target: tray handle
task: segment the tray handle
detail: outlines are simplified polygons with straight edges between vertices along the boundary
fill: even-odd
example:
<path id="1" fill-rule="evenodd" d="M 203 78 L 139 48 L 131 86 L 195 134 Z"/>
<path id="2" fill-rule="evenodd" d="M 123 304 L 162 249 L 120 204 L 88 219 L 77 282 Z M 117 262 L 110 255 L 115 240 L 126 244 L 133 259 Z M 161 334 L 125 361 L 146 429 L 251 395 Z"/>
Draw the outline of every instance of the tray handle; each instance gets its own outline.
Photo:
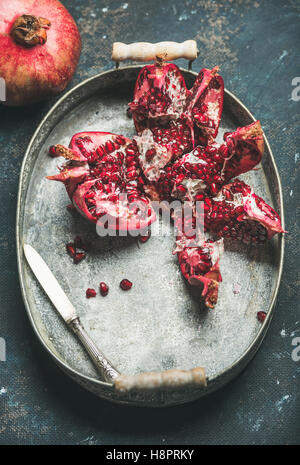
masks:
<path id="1" fill-rule="evenodd" d="M 190 370 L 184 370 L 174 369 L 158 372 L 147 372 L 134 375 L 119 375 L 114 381 L 115 389 L 120 392 L 128 392 L 134 390 L 150 390 L 162 388 L 163 389 L 168 389 L 192 387 L 207 387 L 207 381 L 205 373 L 205 369 L 201 367 L 197 367 Z"/>
<path id="2" fill-rule="evenodd" d="M 181 58 L 185 58 L 191 62 L 196 59 L 199 54 L 196 41 L 194 40 L 187 40 L 181 43 L 166 41 L 153 44 L 146 42 L 138 42 L 130 44 L 126 44 L 119 42 L 113 43 L 112 54 L 112 60 L 118 63 L 122 61 L 129 60 L 141 62 L 147 62 L 155 60 L 160 61 L 169 61 Z"/>

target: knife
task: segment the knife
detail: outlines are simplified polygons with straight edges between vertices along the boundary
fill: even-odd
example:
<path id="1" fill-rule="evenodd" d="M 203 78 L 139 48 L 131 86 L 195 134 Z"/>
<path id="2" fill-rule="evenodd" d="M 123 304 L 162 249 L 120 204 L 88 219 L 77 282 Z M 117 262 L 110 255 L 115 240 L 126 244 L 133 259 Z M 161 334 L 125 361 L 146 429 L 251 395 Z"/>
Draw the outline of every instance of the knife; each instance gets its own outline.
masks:
<path id="1" fill-rule="evenodd" d="M 81 343 L 86 350 L 97 370 L 105 381 L 112 383 L 120 374 L 112 365 L 109 361 L 99 349 L 91 338 L 86 332 L 76 312 L 74 307 L 68 298 L 53 274 L 37 251 L 31 246 L 27 244 L 24 244 L 24 253 L 28 263 L 40 284 L 48 296 L 58 312 L 64 320 L 68 326 L 78 338 Z"/>

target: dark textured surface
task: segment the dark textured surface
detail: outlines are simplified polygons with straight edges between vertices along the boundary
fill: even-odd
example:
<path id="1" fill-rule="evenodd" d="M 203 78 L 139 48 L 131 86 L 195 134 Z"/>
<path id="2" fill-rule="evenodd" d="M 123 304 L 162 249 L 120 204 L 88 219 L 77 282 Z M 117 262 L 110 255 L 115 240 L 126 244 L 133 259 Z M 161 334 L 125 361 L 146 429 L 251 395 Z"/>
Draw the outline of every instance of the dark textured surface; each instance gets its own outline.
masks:
<path id="1" fill-rule="evenodd" d="M 300 433 L 299 416 L 299 363 L 292 359 L 292 340 L 300 334 L 299 293 L 299 266 L 297 215 L 299 200 L 299 182 L 297 178 L 300 160 L 299 137 L 299 102 L 292 100 L 292 79 L 299 74 L 299 1 L 252 1 L 248 0 L 232 1 L 123 1 L 69 0 L 64 3 L 77 21 L 83 39 L 83 49 L 78 69 L 71 85 L 112 66 L 110 59 L 111 43 L 117 39 L 125 42 L 197 39 L 201 53 L 193 68 L 198 71 L 202 66 L 220 65 L 227 89 L 235 93 L 261 122 L 271 145 L 279 170 L 283 186 L 287 228 L 285 265 L 273 321 L 259 352 L 241 376 L 225 388 L 205 399 L 189 405 L 162 410 L 130 409 L 107 403 L 84 391 L 65 376 L 41 349 L 28 322 L 18 285 L 14 234 L 19 170 L 26 147 L 38 123 L 55 101 L 25 109 L 0 108 L 1 186 L 1 207 L 0 239 L 1 253 L 0 290 L 1 294 L 0 337 L 5 338 L 7 346 L 7 362 L 0 362 L 0 444 L 247 444 L 299 444 Z"/>

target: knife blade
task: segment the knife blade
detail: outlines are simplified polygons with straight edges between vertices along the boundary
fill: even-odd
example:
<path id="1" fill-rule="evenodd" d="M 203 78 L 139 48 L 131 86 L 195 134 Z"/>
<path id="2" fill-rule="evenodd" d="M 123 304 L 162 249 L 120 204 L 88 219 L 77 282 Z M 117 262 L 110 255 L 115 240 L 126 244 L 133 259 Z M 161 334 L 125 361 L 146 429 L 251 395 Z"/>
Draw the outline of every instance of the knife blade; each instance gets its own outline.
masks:
<path id="1" fill-rule="evenodd" d="M 55 277 L 43 259 L 35 249 L 27 243 L 23 247 L 25 256 L 29 265 L 40 284 L 59 313 L 64 320 L 78 338 L 86 350 L 98 371 L 105 380 L 111 382 L 121 374 L 116 370 L 108 360 L 98 348 L 94 342 L 86 332 L 76 312 L 74 307 L 63 290 Z"/>
<path id="2" fill-rule="evenodd" d="M 24 244 L 24 251 L 26 259 L 37 279 L 55 307 L 67 324 L 73 319 L 77 317 L 75 309 L 51 271 L 42 258 L 34 248 L 28 244 Z"/>

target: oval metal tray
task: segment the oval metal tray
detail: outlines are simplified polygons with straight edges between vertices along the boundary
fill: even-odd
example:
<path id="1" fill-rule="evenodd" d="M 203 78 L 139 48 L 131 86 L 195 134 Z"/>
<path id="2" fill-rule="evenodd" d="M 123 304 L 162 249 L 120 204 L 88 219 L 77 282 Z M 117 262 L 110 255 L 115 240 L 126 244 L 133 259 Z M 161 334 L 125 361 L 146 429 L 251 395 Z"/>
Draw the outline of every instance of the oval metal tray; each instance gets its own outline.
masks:
<path id="1" fill-rule="evenodd" d="M 131 66 L 102 73 L 83 82 L 64 95 L 47 114 L 36 131 L 26 151 L 20 178 L 17 218 L 17 246 L 19 275 L 24 300 L 30 321 L 40 341 L 60 367 L 73 379 L 99 396 L 118 402 L 154 406 L 163 406 L 190 401 L 215 390 L 237 375 L 255 354 L 268 328 L 281 276 L 284 245 L 284 238 L 280 236 L 274 238 L 264 246 L 259 248 L 237 244 L 227 247 L 221 261 L 222 282 L 220 286 L 219 301 L 214 311 L 201 308 L 200 292 L 187 286 L 179 271 L 176 258 L 171 253 L 174 246 L 174 235 L 154 237 L 140 246 L 134 238 L 98 238 L 94 226 L 83 219 L 79 214 L 67 212 L 66 207 L 69 201 L 63 185 L 47 181 L 45 177 L 56 172 L 58 160 L 47 156 L 49 146 L 55 143 L 68 144 L 72 134 L 84 130 L 102 130 L 132 136 L 134 132 L 133 122 L 126 115 L 127 103 L 132 99 L 134 84 L 141 66 Z M 47 262 L 74 304 L 85 326 L 99 347 L 122 373 L 129 374 L 147 371 L 175 368 L 189 369 L 198 366 L 205 367 L 208 378 L 207 389 L 142 392 L 126 394 L 117 393 L 109 383 L 101 382 L 80 345 L 70 333 L 35 280 L 24 259 L 22 245 L 24 241 L 34 246 Z M 261 169 L 241 176 L 280 213 L 284 224 L 281 186 L 273 155 L 266 139 Z M 254 118 L 238 99 L 226 90 L 223 114 L 218 139 L 222 138 L 223 133 L 252 122 Z M 65 252 L 65 244 L 78 234 L 93 244 L 86 260 L 75 267 Z M 96 287 L 102 279 L 110 285 L 110 293 L 106 298 L 86 299 L 85 288 Z M 131 292 L 123 293 L 117 285 L 125 276 L 134 282 Z M 192 85 L 197 73 L 182 70 L 188 86 Z M 267 311 L 267 317 L 262 325 L 257 321 L 256 314 L 258 310 Z"/>

